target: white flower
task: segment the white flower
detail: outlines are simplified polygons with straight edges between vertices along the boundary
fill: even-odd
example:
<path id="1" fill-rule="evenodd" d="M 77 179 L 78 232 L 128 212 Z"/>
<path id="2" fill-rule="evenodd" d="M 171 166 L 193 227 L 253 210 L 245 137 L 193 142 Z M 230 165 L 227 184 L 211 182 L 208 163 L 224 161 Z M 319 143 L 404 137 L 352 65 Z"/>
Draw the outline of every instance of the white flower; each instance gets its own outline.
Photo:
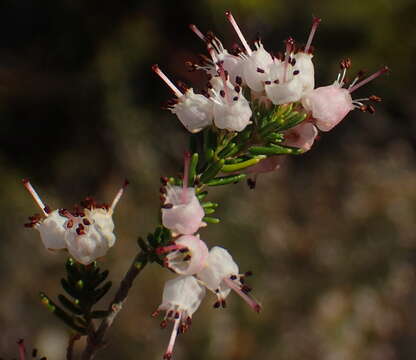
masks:
<path id="1" fill-rule="evenodd" d="M 350 66 L 350 60 L 345 60 L 341 62 L 342 73 L 340 72 L 336 81 L 331 85 L 317 88 L 306 93 L 302 98 L 302 104 L 306 111 L 310 112 L 314 120 L 317 127 L 322 131 L 329 131 L 339 123 L 353 109 L 358 108 L 364 111 L 374 112 L 373 106 L 369 105 L 364 105 L 362 102 L 367 100 L 378 101 L 381 99 L 375 96 L 354 100 L 352 99 L 351 94 L 355 90 L 388 71 L 387 66 L 358 83 L 359 77 L 356 77 L 348 88 L 343 88 L 346 71 Z"/>
<path id="2" fill-rule="evenodd" d="M 115 242 L 114 227 L 112 216 L 114 209 L 121 197 L 127 184 L 127 181 L 118 192 L 111 205 L 97 205 L 91 198 L 87 198 L 82 204 L 82 206 L 70 211 L 63 209 L 50 211 L 49 207 L 44 205 L 42 201 L 27 179 L 23 183 L 43 212 L 44 218 L 40 216 L 30 217 L 31 222 L 26 225 L 39 230 L 42 241 L 47 249 L 57 250 L 66 248 L 74 259 L 82 264 L 86 265 L 105 255 L 109 248 L 113 246 Z"/>
<path id="3" fill-rule="evenodd" d="M 205 286 L 217 296 L 217 301 L 213 307 L 225 306 L 225 299 L 232 290 L 245 300 L 250 307 L 257 312 L 261 311 L 261 306 L 254 298 L 249 295 L 251 289 L 240 281 L 245 276 L 239 274 L 239 270 L 238 266 L 234 261 L 228 251 L 221 247 L 216 246 L 211 249 L 207 258 L 205 267 L 196 275 L 198 279 L 200 279 Z"/>
<path id="4" fill-rule="evenodd" d="M 217 76 L 217 65 L 215 64 L 221 63 L 224 69 L 228 73 L 230 81 L 234 84 L 237 84 L 237 78 L 242 76 L 242 67 L 243 59 L 240 57 L 229 53 L 224 47 L 222 43 L 214 34 L 210 33 L 206 36 L 194 25 L 192 23 L 189 28 L 202 40 L 206 43 L 208 51 L 212 59 L 212 61 L 206 58 L 205 57 L 203 65 L 193 65 L 194 69 L 203 70 L 209 75 L 212 76 Z"/>
<path id="5" fill-rule="evenodd" d="M 180 275 L 193 275 L 199 272 L 205 265 L 208 254 L 208 249 L 204 241 L 200 240 L 199 235 L 195 236 L 191 235 L 183 235 L 174 241 L 174 244 L 157 248 L 157 253 L 160 254 L 168 253 L 164 259 L 165 266 Z"/>
<path id="6" fill-rule="evenodd" d="M 210 90 L 211 98 L 214 104 L 214 124 L 220 129 L 224 129 L 230 131 L 235 131 L 239 132 L 245 129 L 246 126 L 251 123 L 252 110 L 251 110 L 250 105 L 243 95 L 240 85 L 233 86 L 223 68 L 220 66 L 219 71 L 220 75 L 211 79 L 211 84 L 215 83 Z"/>
<path id="7" fill-rule="evenodd" d="M 201 286 L 193 276 L 180 276 L 166 282 L 163 292 L 162 303 L 153 315 L 154 317 L 158 316 L 160 311 L 165 311 L 165 317 L 161 324 L 162 329 L 167 326 L 168 321 L 173 321 L 174 325 L 168 346 L 163 358 L 168 360 L 171 359 L 176 338 L 178 332 L 183 333 L 188 329 L 192 321 L 192 316 L 199 306 L 205 295 L 205 288 Z"/>
<path id="8" fill-rule="evenodd" d="M 260 92 L 264 90 L 264 83 L 267 79 L 268 70 L 273 61 L 272 57 L 264 48 L 260 40 L 256 41 L 255 44 L 256 50 L 253 51 L 248 44 L 232 14 L 228 11 L 226 15 L 241 41 L 246 52 L 246 54 L 240 54 L 244 61 L 242 65 L 243 79 L 248 86 L 255 92 Z"/>
<path id="9" fill-rule="evenodd" d="M 279 105 L 299 101 L 302 95 L 303 89 L 303 83 L 299 74 L 301 72 L 292 65 L 296 62 L 293 57 L 294 43 L 293 39 L 289 38 L 286 43 L 286 51 L 284 60 L 282 61 L 276 58 L 270 67 L 268 73 L 268 79 L 265 83 L 265 90 L 267 95 L 274 105 Z"/>
<path id="10" fill-rule="evenodd" d="M 186 90 L 184 95 L 167 77 L 160 69 L 157 65 L 153 65 L 152 69 L 171 89 L 177 97 L 176 103 L 172 105 L 170 109 L 172 113 L 176 114 L 178 118 L 188 131 L 192 133 L 197 133 L 207 126 L 211 125 L 213 116 L 213 105 L 211 101 L 203 95 L 195 94 L 192 88 Z"/>

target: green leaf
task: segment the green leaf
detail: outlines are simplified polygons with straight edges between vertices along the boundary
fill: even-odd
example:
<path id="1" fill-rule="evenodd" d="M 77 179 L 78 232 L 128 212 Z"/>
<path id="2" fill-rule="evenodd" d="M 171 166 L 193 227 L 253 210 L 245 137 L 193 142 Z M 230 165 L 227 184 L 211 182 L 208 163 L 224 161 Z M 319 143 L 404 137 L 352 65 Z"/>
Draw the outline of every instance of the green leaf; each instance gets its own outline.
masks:
<path id="1" fill-rule="evenodd" d="M 199 201 L 202 201 L 208 194 L 208 192 L 206 191 L 202 191 L 204 192 L 199 193 L 196 195 Z"/>
<path id="2" fill-rule="evenodd" d="M 49 311 L 50 311 L 67 325 L 79 333 L 84 335 L 88 334 L 86 329 L 82 327 L 77 325 L 74 318 L 68 314 L 61 308 L 48 298 L 45 294 L 41 292 L 40 295 L 41 300 L 42 304 L 46 306 Z"/>
<path id="3" fill-rule="evenodd" d="M 191 187 L 194 183 L 197 172 L 197 167 L 199 158 L 199 154 L 198 153 L 194 153 L 191 158 L 189 169 L 189 173 L 188 180 Z"/>
<path id="4" fill-rule="evenodd" d="M 302 153 L 302 150 L 297 148 L 281 146 L 282 145 L 275 145 L 271 144 L 269 147 L 261 146 L 254 146 L 249 148 L 249 152 L 254 155 L 275 155 L 290 154 L 297 155 Z"/>
<path id="5" fill-rule="evenodd" d="M 113 282 L 109 281 L 106 283 L 100 288 L 94 291 L 94 303 L 98 303 L 103 296 L 109 291 L 112 285 L 112 283 Z"/>
<path id="6" fill-rule="evenodd" d="M 255 158 L 254 158 L 244 161 L 234 164 L 232 164 L 224 165 L 222 169 L 220 170 L 223 172 L 232 172 L 241 170 L 257 164 L 258 163 L 263 159 L 264 159 L 268 156 L 260 155 Z"/>
<path id="7" fill-rule="evenodd" d="M 225 185 L 238 182 L 246 177 L 246 174 L 237 174 L 239 175 L 235 175 L 223 177 L 218 177 L 211 180 L 206 184 L 209 186 L 218 186 Z"/>
<path id="8" fill-rule="evenodd" d="M 74 286 L 70 285 L 66 279 L 61 279 L 61 284 L 63 288 L 68 294 L 74 298 L 80 299 L 83 298 L 83 295 L 81 291 Z"/>
<path id="9" fill-rule="evenodd" d="M 205 215 L 209 215 L 214 213 L 215 211 L 215 209 L 213 208 L 206 208 L 205 210 L 204 208 Z"/>
<path id="10" fill-rule="evenodd" d="M 220 221 L 221 220 L 217 218 L 209 217 L 205 216 L 203 219 L 203 221 L 207 222 L 205 223 L 218 224 Z"/>
<path id="11" fill-rule="evenodd" d="M 224 164 L 224 159 L 220 159 L 209 166 L 208 167 L 201 176 L 200 181 L 202 182 L 201 183 L 205 184 L 210 181 L 210 180 L 216 176 L 223 166 Z"/>
<path id="12" fill-rule="evenodd" d="M 57 296 L 59 300 L 64 307 L 71 312 L 77 315 L 83 315 L 83 311 L 71 301 L 64 296 L 64 295 L 61 294 Z"/>
<path id="13" fill-rule="evenodd" d="M 210 202 L 203 202 L 205 203 L 201 203 L 201 206 L 204 208 L 216 208 L 218 207 L 218 203 Z"/>

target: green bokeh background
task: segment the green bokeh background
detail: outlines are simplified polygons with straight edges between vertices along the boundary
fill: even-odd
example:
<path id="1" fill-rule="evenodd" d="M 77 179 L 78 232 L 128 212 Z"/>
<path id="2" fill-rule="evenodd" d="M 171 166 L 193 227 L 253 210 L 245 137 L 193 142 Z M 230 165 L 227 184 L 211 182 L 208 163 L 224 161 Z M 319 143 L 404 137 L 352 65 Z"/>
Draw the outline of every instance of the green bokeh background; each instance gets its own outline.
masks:
<path id="1" fill-rule="evenodd" d="M 243 270 L 253 269 L 255 276 L 250 281 L 265 310 L 259 315 L 253 313 L 234 295 L 230 296 L 227 310 L 212 310 L 214 298 L 209 296 L 195 316 L 192 331 L 178 338 L 175 359 L 351 360 L 362 359 L 378 360 L 415 359 L 416 299 L 415 283 L 416 243 L 415 94 L 416 4 L 413 0 L 289 1 L 263 0 L 139 1 L 3 0 L 0 4 L 0 213 L 2 217 L 0 224 L 0 358 L 17 357 L 16 339 L 23 338 L 51 360 L 63 360 L 67 336 L 66 328 L 39 304 L 38 291 L 43 290 L 54 298 L 58 293 L 66 254 L 46 252 L 36 231 L 23 228 L 26 217 L 38 211 L 19 180 L 28 177 L 51 208 L 70 206 L 89 194 L 101 201 L 110 201 L 126 177 L 132 183 L 114 215 L 118 241 L 101 265 L 111 270 L 111 279 L 116 283 L 127 269 L 136 250 L 135 238 L 153 230 L 158 220 L 158 177 L 179 172 L 188 136 L 174 116 L 159 106 L 172 95 L 149 68 L 156 62 L 171 76 L 201 88 L 205 80 L 199 73 L 189 73 L 183 63 L 205 50 L 202 43 L 186 26 L 193 22 L 203 30 L 214 30 L 228 46 L 238 41 L 223 13 L 230 8 L 250 41 L 260 33 L 267 50 L 281 51 L 284 39 L 290 36 L 305 43 L 313 14 L 323 19 L 314 42 L 317 85 L 326 85 L 335 79 L 340 58 L 351 57 L 354 64 L 350 75 L 363 68 L 373 72 L 387 63 L 393 72 L 357 91 L 355 98 L 375 93 L 384 99 L 374 116 L 355 112 L 332 131 L 323 135 L 310 152 L 302 156 L 288 159 L 278 172 L 261 176 L 254 192 L 242 184 L 212 190 L 210 198 L 221 202 L 218 214 L 224 222 L 200 231 L 209 246 L 221 244 L 229 249 Z M 160 303 L 163 282 L 173 275 L 155 265 L 145 268 L 109 334 L 109 344 L 97 359 L 160 359 L 169 339 L 169 330 L 162 331 L 150 315 Z"/>

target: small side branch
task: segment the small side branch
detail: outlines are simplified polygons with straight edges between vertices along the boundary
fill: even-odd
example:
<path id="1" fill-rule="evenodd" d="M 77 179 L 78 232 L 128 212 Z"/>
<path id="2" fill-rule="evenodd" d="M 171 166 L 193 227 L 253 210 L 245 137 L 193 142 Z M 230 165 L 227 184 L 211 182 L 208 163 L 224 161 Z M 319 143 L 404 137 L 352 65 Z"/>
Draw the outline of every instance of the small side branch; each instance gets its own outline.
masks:
<path id="1" fill-rule="evenodd" d="M 113 322 L 119 312 L 122 308 L 124 302 L 128 295 L 129 291 L 132 286 L 135 279 L 147 264 L 147 254 L 141 251 L 135 258 L 131 266 L 122 280 L 113 300 L 109 307 L 109 315 L 103 319 L 97 330 L 89 333 L 87 339 L 87 345 L 82 355 L 82 360 L 90 360 L 94 358 L 98 350 L 103 347 L 106 343 L 104 339 L 106 332 Z"/>

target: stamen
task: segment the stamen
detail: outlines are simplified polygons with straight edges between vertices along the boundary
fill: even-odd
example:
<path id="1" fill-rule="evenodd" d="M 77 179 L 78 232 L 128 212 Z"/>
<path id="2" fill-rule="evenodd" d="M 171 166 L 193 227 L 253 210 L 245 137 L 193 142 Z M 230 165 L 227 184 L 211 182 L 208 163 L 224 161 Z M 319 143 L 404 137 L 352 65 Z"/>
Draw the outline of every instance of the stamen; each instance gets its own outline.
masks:
<path id="1" fill-rule="evenodd" d="M 321 19 L 316 17 L 314 17 L 311 29 L 304 52 L 307 53 L 308 53 L 309 50 L 313 39 L 316 31 L 321 21 Z"/>
<path id="2" fill-rule="evenodd" d="M 254 299 L 250 296 L 242 291 L 241 289 L 235 282 L 228 278 L 224 278 L 223 281 L 233 290 L 255 311 L 258 313 L 260 312 L 261 308 L 260 304 Z"/>
<path id="3" fill-rule="evenodd" d="M 219 69 L 218 70 L 220 77 L 222 80 L 224 88 L 223 89 L 226 101 L 227 101 L 229 105 L 231 102 L 229 91 L 227 84 L 227 75 L 223 67 L 222 63 L 219 63 L 218 65 Z"/>
<path id="4" fill-rule="evenodd" d="M 236 32 L 246 51 L 249 56 L 253 55 L 252 54 L 252 51 L 243 35 L 234 18 L 231 12 L 230 11 L 226 11 L 225 15 L 233 27 Z"/>
<path id="5" fill-rule="evenodd" d="M 286 82 L 287 78 L 287 70 L 289 62 L 290 55 L 293 50 L 294 41 L 293 38 L 288 38 L 288 40 L 286 42 L 286 49 L 285 58 L 284 69 L 283 82 Z"/>
<path id="6" fill-rule="evenodd" d="M 163 359 L 170 360 L 172 356 L 174 346 L 177 335 L 180 322 L 180 318 L 177 318 L 174 323 L 174 327 L 173 328 L 168 346 L 166 351 L 163 357 Z"/>
<path id="7" fill-rule="evenodd" d="M 47 207 L 42 201 L 37 193 L 32 186 L 29 180 L 27 179 L 23 179 L 23 183 L 26 189 L 27 189 L 34 200 L 40 208 L 45 216 L 47 217 L 48 216 L 48 212 L 46 211 Z"/>
<path id="8" fill-rule="evenodd" d="M 156 64 L 152 66 L 152 70 L 163 80 L 174 93 L 178 98 L 182 96 L 183 96 L 183 94 L 173 83 L 160 69 L 157 64 Z"/>
<path id="9" fill-rule="evenodd" d="M 355 91 L 355 90 L 359 88 L 378 77 L 383 74 L 389 71 L 389 67 L 385 66 L 384 67 L 375 73 L 371 75 L 357 84 L 356 84 L 353 86 L 348 88 L 349 92 L 351 93 Z"/>
<path id="10" fill-rule="evenodd" d="M 181 245 L 172 244 L 174 245 L 170 245 L 156 248 L 156 253 L 160 255 L 161 254 L 167 253 L 172 251 L 179 250 L 185 247 L 181 246 Z"/>
<path id="11" fill-rule="evenodd" d="M 117 205 L 125 190 L 129 183 L 127 180 L 125 180 L 123 186 L 121 187 L 113 200 L 112 205 L 111 203 L 110 209 L 113 211 L 116 206 Z"/>
<path id="12" fill-rule="evenodd" d="M 198 29 L 196 25 L 192 24 L 189 25 L 190 30 L 196 34 L 199 38 L 205 42 L 206 40 L 206 39 L 202 32 Z"/>

